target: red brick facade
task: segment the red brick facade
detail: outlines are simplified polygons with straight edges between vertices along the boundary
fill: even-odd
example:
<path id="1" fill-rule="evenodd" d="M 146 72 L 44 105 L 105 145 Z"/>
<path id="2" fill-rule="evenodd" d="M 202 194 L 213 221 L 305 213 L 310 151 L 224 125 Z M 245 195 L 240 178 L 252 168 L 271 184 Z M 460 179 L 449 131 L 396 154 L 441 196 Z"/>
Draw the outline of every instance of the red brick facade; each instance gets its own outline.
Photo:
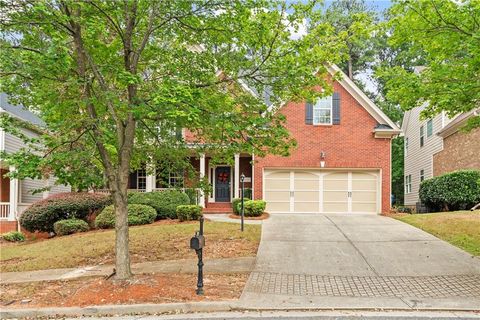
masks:
<path id="1" fill-rule="evenodd" d="M 448 136 L 443 139 L 443 150 L 433 155 L 433 167 L 434 171 L 432 175 L 437 176 L 457 170 L 468 169 L 473 169 L 480 170 L 480 128 L 478 128 L 466 133 L 458 131 L 453 134 Z"/>
<path id="2" fill-rule="evenodd" d="M 284 157 L 269 155 L 264 158 L 255 158 L 254 177 L 254 190 L 256 199 L 262 199 L 263 168 L 286 167 L 313 168 L 320 168 L 320 154 L 322 150 L 326 153 L 325 168 L 365 168 L 380 169 L 382 174 L 382 212 L 388 212 L 390 208 L 390 145 L 391 139 L 384 139 L 374 138 L 373 130 L 377 122 L 337 81 L 334 85 L 335 91 L 340 93 L 341 119 L 339 125 L 319 126 L 305 125 L 305 103 L 288 103 L 279 111 L 287 117 L 286 125 L 298 144 L 289 157 Z"/>

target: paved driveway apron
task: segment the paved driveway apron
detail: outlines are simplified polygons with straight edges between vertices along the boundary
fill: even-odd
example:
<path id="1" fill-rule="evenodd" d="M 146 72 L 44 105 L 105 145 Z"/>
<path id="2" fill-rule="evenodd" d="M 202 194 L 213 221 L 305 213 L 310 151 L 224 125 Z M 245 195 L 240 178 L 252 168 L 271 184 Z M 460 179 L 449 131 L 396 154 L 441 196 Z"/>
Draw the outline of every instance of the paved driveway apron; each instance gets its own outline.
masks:
<path id="1" fill-rule="evenodd" d="M 461 250 L 431 235 L 411 226 L 390 218 L 374 215 L 327 215 L 275 214 L 263 223 L 262 238 L 255 267 L 242 294 L 241 302 L 244 307 L 265 309 L 288 308 L 388 308 L 437 309 L 457 309 L 480 310 L 480 260 Z"/>

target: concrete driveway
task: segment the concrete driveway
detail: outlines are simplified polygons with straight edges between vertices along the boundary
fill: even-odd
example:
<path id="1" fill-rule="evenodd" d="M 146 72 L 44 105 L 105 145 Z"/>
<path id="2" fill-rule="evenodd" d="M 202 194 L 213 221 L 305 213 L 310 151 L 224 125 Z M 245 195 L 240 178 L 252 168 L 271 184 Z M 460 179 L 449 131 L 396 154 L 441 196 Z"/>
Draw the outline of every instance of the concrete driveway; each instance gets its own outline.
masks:
<path id="1" fill-rule="evenodd" d="M 258 251 L 256 264 L 242 295 L 241 301 L 244 307 L 273 309 L 280 308 L 381 308 L 468 309 L 480 310 L 480 260 L 461 250 L 431 235 L 411 226 L 390 218 L 374 215 L 333 214 L 329 215 L 275 214 L 263 223 L 261 244 Z"/>

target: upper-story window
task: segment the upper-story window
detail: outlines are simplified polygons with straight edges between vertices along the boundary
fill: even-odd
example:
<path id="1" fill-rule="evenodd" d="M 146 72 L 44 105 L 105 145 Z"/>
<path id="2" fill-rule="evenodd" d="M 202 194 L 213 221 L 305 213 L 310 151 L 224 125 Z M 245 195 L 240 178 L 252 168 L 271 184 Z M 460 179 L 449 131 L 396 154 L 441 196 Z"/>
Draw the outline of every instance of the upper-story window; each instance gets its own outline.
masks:
<path id="1" fill-rule="evenodd" d="M 433 121 L 431 118 L 429 121 L 428 119 L 427 126 L 427 137 L 430 137 L 433 133 Z"/>
<path id="2" fill-rule="evenodd" d="M 405 193 L 407 194 L 412 192 L 412 179 L 411 175 L 406 175 L 405 178 Z"/>
<path id="3" fill-rule="evenodd" d="M 420 182 L 423 182 L 425 179 L 424 169 L 421 169 L 420 172 Z"/>
<path id="4" fill-rule="evenodd" d="M 408 137 L 405 137 L 404 148 L 405 146 L 405 155 L 409 155 L 408 154 L 409 141 Z"/>
<path id="5" fill-rule="evenodd" d="M 425 139 L 424 135 L 425 131 L 424 133 L 424 127 L 423 124 L 420 128 L 420 147 L 423 147 L 424 145 L 424 139 Z"/>
<path id="6" fill-rule="evenodd" d="M 328 96 L 317 100 L 317 101 L 313 106 L 313 124 L 316 125 L 331 125 L 332 123 L 332 96 Z"/>

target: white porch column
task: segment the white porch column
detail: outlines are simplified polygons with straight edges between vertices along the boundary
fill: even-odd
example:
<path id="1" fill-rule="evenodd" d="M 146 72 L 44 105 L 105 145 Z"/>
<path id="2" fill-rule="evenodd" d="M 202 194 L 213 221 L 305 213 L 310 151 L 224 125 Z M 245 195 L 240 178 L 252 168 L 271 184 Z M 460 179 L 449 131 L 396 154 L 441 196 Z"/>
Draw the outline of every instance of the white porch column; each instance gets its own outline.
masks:
<path id="1" fill-rule="evenodd" d="M 206 169 L 205 167 L 206 163 L 205 158 L 205 154 L 201 153 L 203 154 L 200 154 L 200 179 L 203 179 L 205 176 Z M 203 191 L 204 190 L 200 190 L 200 195 L 199 204 L 201 207 L 205 207 L 205 195 Z"/>
<path id="2" fill-rule="evenodd" d="M 146 169 L 147 174 L 146 177 L 146 187 L 145 191 L 148 192 L 152 192 L 156 185 L 155 186 L 156 178 L 156 174 L 154 165 L 152 163 L 148 163 Z"/>
<path id="3" fill-rule="evenodd" d="M 234 178 L 235 176 L 234 183 L 234 198 L 238 198 L 240 197 L 239 193 L 240 185 L 240 154 L 235 154 L 234 157 L 235 161 L 234 166 Z"/>
<path id="4" fill-rule="evenodd" d="M 8 220 L 11 221 L 15 221 L 16 219 L 17 210 L 18 206 L 18 179 L 16 179 L 10 178 L 10 193 L 9 206 L 10 208 Z M 9 169 L 10 172 L 15 172 L 16 170 L 14 166 L 10 166 Z"/>

